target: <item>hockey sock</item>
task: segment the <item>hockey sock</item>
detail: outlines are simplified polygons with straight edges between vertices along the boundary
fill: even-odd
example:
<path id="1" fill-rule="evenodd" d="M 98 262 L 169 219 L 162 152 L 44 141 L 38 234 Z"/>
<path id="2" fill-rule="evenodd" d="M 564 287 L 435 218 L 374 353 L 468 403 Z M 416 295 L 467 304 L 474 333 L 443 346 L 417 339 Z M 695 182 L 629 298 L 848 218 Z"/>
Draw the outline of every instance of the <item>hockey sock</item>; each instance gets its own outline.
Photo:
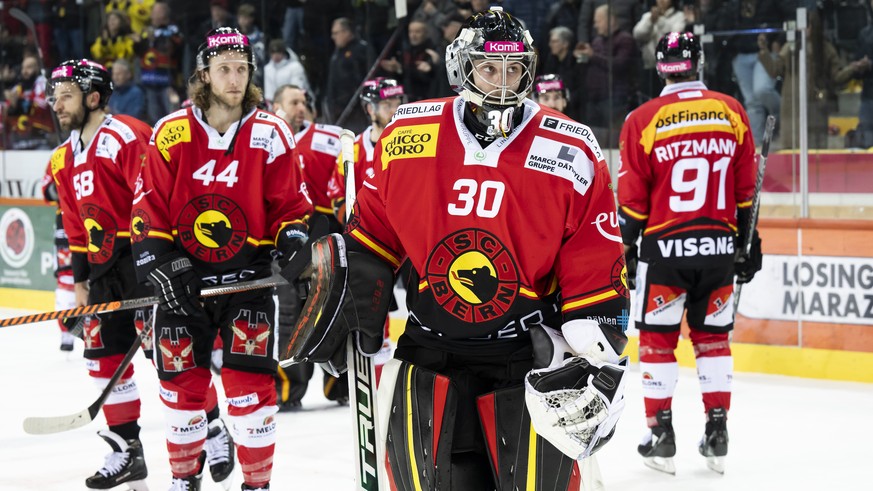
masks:
<path id="1" fill-rule="evenodd" d="M 197 367 L 178 374 L 171 380 L 161 380 L 160 385 L 160 395 L 165 408 L 165 432 L 171 470 L 174 477 L 183 478 L 197 474 L 201 471 L 200 456 L 208 431 L 208 424 L 205 410 L 208 391 L 212 375 L 207 368 Z"/>
<path id="2" fill-rule="evenodd" d="M 141 401 L 136 383 L 133 377 L 135 367 L 131 364 L 126 368 L 122 378 L 111 391 L 102 409 L 108 426 L 112 427 L 138 420 L 140 415 Z M 91 360 L 88 360 L 89 374 L 94 382 L 101 391 L 105 389 L 114 372 L 119 366 L 124 354 L 119 354 Z"/>
<path id="3" fill-rule="evenodd" d="M 670 409 L 678 377 L 678 365 L 674 351 L 678 343 L 679 330 L 669 332 L 640 331 L 640 368 L 642 376 L 642 384 L 647 425 L 653 427 L 658 425 L 656 418 L 658 411 Z"/>
<path id="4" fill-rule="evenodd" d="M 140 427 L 137 421 L 133 421 L 118 425 L 109 426 L 110 431 L 114 432 L 122 438 L 127 441 L 137 439 L 139 439 Z"/>
<path id="5" fill-rule="evenodd" d="M 698 376 L 700 383 L 704 408 L 706 412 L 714 408 L 730 409 L 732 374 L 733 376 L 733 361 L 727 332 L 723 333 L 711 333 L 698 330 L 692 328 L 690 334 L 695 353 Z"/>
<path id="6" fill-rule="evenodd" d="M 228 428 L 237 446 L 237 457 L 242 471 L 245 484 L 254 488 L 261 487 L 269 483 L 271 477 L 276 436 L 276 426 L 275 415 L 278 411 L 276 392 L 273 376 L 269 374 L 246 372 L 224 367 L 222 371 L 222 378 L 228 403 Z"/>

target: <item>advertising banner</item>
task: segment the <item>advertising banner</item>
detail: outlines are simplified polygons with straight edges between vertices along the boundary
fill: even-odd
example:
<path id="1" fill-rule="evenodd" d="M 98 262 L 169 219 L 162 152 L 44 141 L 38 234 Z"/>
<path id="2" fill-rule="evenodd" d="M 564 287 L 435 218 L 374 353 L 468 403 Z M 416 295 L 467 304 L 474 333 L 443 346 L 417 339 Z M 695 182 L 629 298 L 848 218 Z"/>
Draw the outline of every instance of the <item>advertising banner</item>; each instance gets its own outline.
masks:
<path id="1" fill-rule="evenodd" d="M 0 204 L 0 288 L 19 288 L 43 290 L 54 290 L 56 283 L 54 276 L 54 253 L 53 236 L 55 217 L 55 209 L 50 206 L 11 206 Z"/>

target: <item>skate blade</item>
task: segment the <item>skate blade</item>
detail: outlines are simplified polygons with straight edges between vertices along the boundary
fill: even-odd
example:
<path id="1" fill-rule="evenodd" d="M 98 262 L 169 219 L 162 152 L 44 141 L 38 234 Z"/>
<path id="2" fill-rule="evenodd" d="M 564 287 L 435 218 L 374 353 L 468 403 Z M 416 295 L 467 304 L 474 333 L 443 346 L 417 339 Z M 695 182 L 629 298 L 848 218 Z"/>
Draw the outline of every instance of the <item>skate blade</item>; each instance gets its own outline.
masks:
<path id="1" fill-rule="evenodd" d="M 718 473 L 723 475 L 725 471 L 725 457 L 710 456 L 706 458 L 707 462 L 707 467 L 711 470 Z"/>
<path id="2" fill-rule="evenodd" d="M 128 486 L 128 491 L 149 491 L 145 480 L 139 480 L 135 481 L 130 481 L 123 484 Z"/>
<path id="3" fill-rule="evenodd" d="M 645 465 L 649 468 L 675 476 L 676 472 L 674 461 L 672 457 L 667 458 L 663 457 L 645 457 L 644 460 Z"/>

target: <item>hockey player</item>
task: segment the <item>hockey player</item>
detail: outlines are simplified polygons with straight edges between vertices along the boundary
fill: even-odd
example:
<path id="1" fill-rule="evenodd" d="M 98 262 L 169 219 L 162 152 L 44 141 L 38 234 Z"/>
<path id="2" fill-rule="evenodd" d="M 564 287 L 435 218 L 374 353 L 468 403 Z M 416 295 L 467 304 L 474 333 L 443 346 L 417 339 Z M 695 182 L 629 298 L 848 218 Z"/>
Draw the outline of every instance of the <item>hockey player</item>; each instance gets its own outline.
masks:
<path id="1" fill-rule="evenodd" d="M 241 293 L 199 301 L 201 285 L 228 284 L 270 276 L 274 252 L 282 264 L 290 259 L 306 240 L 307 220 L 312 209 L 299 169 L 299 157 L 289 128 L 279 117 L 256 108 L 262 96 L 251 80 L 255 67 L 248 39 L 234 28 L 222 27 L 210 31 L 196 54 L 196 69 L 188 86 L 194 105 L 166 116 L 154 128 L 142 174 L 143 186 L 134 199 L 132 219 L 134 255 L 139 279 L 151 283 L 160 302 L 155 314 L 155 346 L 161 350 L 155 360 L 161 385 L 161 400 L 166 408 L 166 432 L 174 490 L 199 489 L 207 453 L 202 450 L 208 432 L 205 409 L 210 377 L 210 358 L 215 336 L 222 336 L 224 353 L 221 375 L 228 404 L 228 416 L 244 480 L 242 489 L 269 489 L 275 441 L 276 392 L 273 380 L 277 365 L 274 355 L 274 330 L 277 314 L 276 298 L 260 291 Z"/>
<path id="2" fill-rule="evenodd" d="M 50 164 L 63 219 L 63 228 L 68 234 L 76 306 L 149 296 L 150 291 L 137 283 L 133 269 L 128 224 L 136 179 L 146 153 L 146 143 L 151 130 L 145 123 L 128 116 L 109 116 L 104 109 L 112 93 L 111 77 L 103 66 L 88 60 L 70 60 L 53 69 L 48 85 L 49 100 L 63 130 L 70 132 L 70 137 L 53 152 Z M 97 432 L 112 448 L 103 467 L 85 481 L 90 489 L 107 489 L 126 483 L 137 489 L 147 474 L 139 433 L 140 399 L 131 364 L 102 407 L 109 429 Z M 82 329 L 89 373 L 100 389 L 104 388 L 137 337 L 136 319 L 149 319 L 150 311 L 141 310 L 97 314 L 85 318 Z"/>
<path id="3" fill-rule="evenodd" d="M 42 183 L 43 196 L 46 202 L 57 205 L 54 235 L 55 268 L 54 273 L 57 283 L 55 291 L 55 310 L 61 310 L 70 309 L 76 307 L 74 289 L 74 285 L 72 269 L 72 259 L 67 236 L 63 228 L 62 214 L 58 201 L 58 193 L 51 169 L 51 162 L 49 162 Z M 74 342 L 76 338 L 68 326 L 74 326 L 77 319 L 58 319 L 58 323 L 61 334 L 60 350 L 68 352 L 74 350 Z"/>
<path id="4" fill-rule="evenodd" d="M 316 281 L 299 332 L 317 333 L 300 341 L 316 362 L 325 357 L 339 361 L 350 323 L 362 352 L 378 351 L 394 270 L 407 257 L 413 266 L 407 302 L 411 314 L 392 360 L 386 364 L 380 384 L 381 420 L 388 423 L 382 436 L 387 445 L 387 473 L 393 489 L 515 489 L 519 482 L 530 488 L 580 489 L 578 459 L 589 456 L 610 438 L 623 406 L 626 359 L 619 359 L 626 343 L 623 329 L 627 308 L 624 263 L 607 165 L 590 129 L 530 100 L 536 56 L 530 35 L 515 18 L 497 7 L 473 16 L 447 50 L 448 79 L 460 97 L 423 101 L 400 106 L 374 149 L 374 175 L 366 177 L 346 232 L 315 244 Z M 343 292 L 338 315 L 329 310 Z"/>
<path id="5" fill-rule="evenodd" d="M 360 190 L 366 177 L 372 177 L 374 172 L 373 159 L 376 144 L 379 140 L 383 131 L 391 120 L 397 109 L 405 100 L 405 94 L 403 86 L 393 79 L 379 77 L 364 82 L 364 87 L 360 96 L 362 106 L 369 119 L 371 124 L 355 138 L 354 148 L 355 178 L 356 190 Z M 328 185 L 327 193 L 331 200 L 334 213 L 341 223 L 345 223 L 345 177 L 342 157 L 337 159 L 333 176 Z"/>
<path id="6" fill-rule="evenodd" d="M 750 208 L 754 198 L 756 169 L 755 149 L 746 112 L 734 98 L 708 90 L 698 78 L 702 65 L 702 50 L 694 34 L 670 32 L 659 41 L 656 51 L 657 71 L 666 84 L 660 95 L 629 114 L 621 133 L 621 164 L 618 174 L 619 219 L 629 267 L 636 263 L 636 303 L 632 314 L 640 333 L 640 359 L 647 426 L 651 429 L 638 449 L 649 467 L 675 474 L 672 458 L 676 452 L 671 405 L 678 374 L 675 352 L 685 311 L 694 349 L 707 423 L 699 449 L 713 469 L 723 473 L 723 460 L 728 448 L 726 421 L 730 406 L 733 365 L 729 341 L 734 320 L 733 281 L 735 273 L 738 283 L 749 282 L 760 267 L 760 242 L 755 231 L 752 258 L 747 258 L 740 252 L 750 225 Z"/>
<path id="7" fill-rule="evenodd" d="M 318 220 L 326 220 L 328 224 L 324 233 L 341 232 L 342 227 L 334 214 L 330 199 L 327 194 L 328 184 L 333 175 L 341 148 L 339 137 L 340 127 L 315 123 L 314 102 L 311 95 L 303 89 L 294 85 L 284 85 L 278 88 L 273 98 L 273 110 L 288 123 L 293 132 L 301 159 L 301 167 L 309 195 L 313 202 L 314 211 L 311 224 Z M 308 383 L 314 373 L 314 365 L 310 363 L 300 363 L 285 368 L 277 367 L 277 392 L 280 411 L 291 411 L 302 407 L 302 399 L 307 389 Z M 279 346 L 286 346 L 293 326 L 296 322 L 302 305 L 301 298 L 289 287 L 276 288 L 280 300 L 279 337 Z M 338 378 L 324 373 L 323 391 L 326 398 L 345 405 L 348 401 L 348 385 L 345 374 Z"/>
<path id="8" fill-rule="evenodd" d="M 534 97 L 535 101 L 542 105 L 550 108 L 562 113 L 564 113 L 569 103 L 570 99 L 569 91 L 564 84 L 560 75 L 554 74 L 544 74 L 536 78 L 534 85 Z"/>

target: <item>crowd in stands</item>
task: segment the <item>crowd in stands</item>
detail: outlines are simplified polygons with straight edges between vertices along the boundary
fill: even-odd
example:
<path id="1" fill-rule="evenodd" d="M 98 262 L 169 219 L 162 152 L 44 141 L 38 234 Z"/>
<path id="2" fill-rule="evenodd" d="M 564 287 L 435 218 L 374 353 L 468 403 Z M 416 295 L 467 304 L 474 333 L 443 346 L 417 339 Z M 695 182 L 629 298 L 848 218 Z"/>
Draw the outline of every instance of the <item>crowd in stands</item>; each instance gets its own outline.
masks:
<path id="1" fill-rule="evenodd" d="M 592 127 L 604 146 L 613 147 L 627 112 L 660 93 L 662 84 L 654 70 L 654 45 L 665 32 L 700 29 L 716 34 L 704 47 L 706 55 L 704 78 L 709 87 L 738 97 L 748 112 L 755 142 L 760 142 L 767 115 L 780 116 L 778 147 L 797 148 L 797 41 L 784 30 L 785 22 L 795 20 L 797 7 L 809 8 L 808 99 L 810 148 L 835 147 L 827 116 L 839 113 L 857 115 L 860 123 L 844 140 L 846 146 L 873 147 L 873 0 L 613 0 L 608 6 L 606 0 L 408 0 L 409 20 L 392 41 L 397 24 L 392 2 L 384 0 L 282 0 L 276 1 L 216 0 L 192 2 L 177 0 L 8 0 L 0 13 L 0 85 L 3 111 L 1 147 L 17 149 L 52 148 L 59 140 L 44 93 L 45 74 L 65 59 L 88 57 L 111 69 L 116 87 L 111 110 L 132 115 L 152 124 L 185 101 L 188 78 L 194 69 L 194 54 L 210 28 L 233 25 L 249 36 L 259 66 L 252 82 L 262 88 L 268 108 L 277 88 L 289 83 L 304 88 L 317 102 L 321 121 L 360 131 L 369 123 L 354 96 L 367 74 L 395 78 L 405 86 L 409 101 L 453 95 L 445 73 L 445 49 L 470 15 L 498 3 L 526 23 L 540 52 L 537 74 L 558 74 L 571 95 L 565 113 Z M 861 91 L 857 107 L 837 107 L 840 91 Z M 12 7 L 25 11 L 36 24 L 32 34 L 8 12 Z"/>

